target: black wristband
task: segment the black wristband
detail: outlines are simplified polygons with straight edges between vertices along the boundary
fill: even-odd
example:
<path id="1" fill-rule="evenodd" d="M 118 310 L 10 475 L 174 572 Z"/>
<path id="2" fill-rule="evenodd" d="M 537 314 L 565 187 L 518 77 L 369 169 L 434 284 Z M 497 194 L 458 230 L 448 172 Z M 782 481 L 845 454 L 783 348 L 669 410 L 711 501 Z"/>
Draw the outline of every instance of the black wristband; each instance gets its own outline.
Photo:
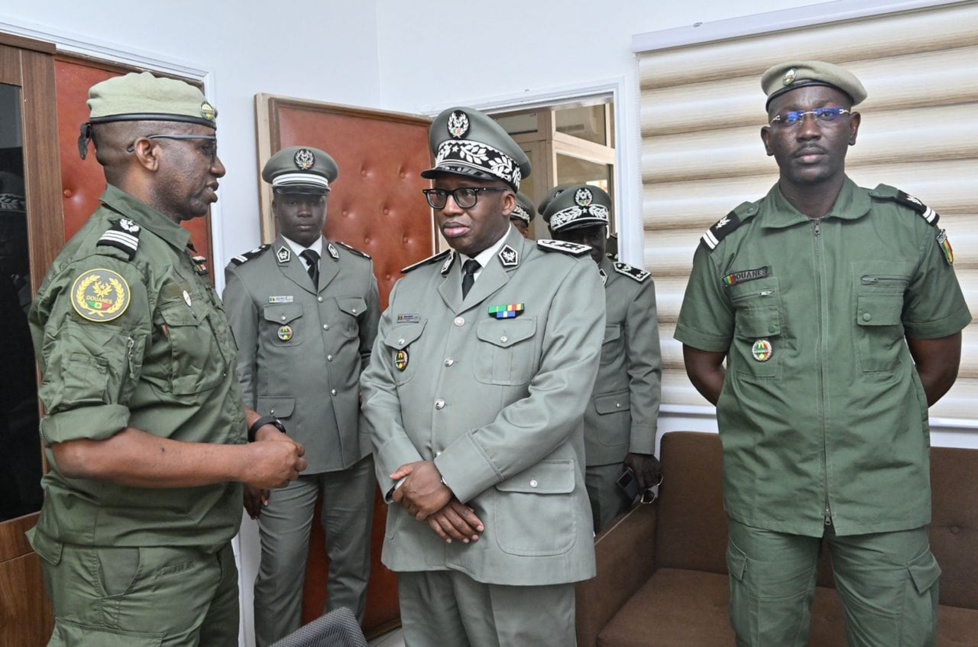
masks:
<path id="1" fill-rule="evenodd" d="M 255 442 L 257 433 L 260 428 L 266 425 L 271 424 L 280 430 L 283 434 L 287 434 L 285 426 L 279 419 L 272 416 L 263 416 L 250 426 L 248 430 L 248 442 Z"/>

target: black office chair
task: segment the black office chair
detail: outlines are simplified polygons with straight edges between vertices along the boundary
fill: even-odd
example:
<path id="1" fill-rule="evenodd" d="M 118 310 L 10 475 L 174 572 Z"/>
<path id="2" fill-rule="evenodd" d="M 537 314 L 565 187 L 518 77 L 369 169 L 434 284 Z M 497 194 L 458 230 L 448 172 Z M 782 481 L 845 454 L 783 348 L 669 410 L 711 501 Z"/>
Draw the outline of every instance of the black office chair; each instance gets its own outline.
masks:
<path id="1" fill-rule="evenodd" d="M 366 639 L 352 611 L 345 607 L 341 607 L 326 614 L 273 644 L 272 647 L 369 647 Z"/>

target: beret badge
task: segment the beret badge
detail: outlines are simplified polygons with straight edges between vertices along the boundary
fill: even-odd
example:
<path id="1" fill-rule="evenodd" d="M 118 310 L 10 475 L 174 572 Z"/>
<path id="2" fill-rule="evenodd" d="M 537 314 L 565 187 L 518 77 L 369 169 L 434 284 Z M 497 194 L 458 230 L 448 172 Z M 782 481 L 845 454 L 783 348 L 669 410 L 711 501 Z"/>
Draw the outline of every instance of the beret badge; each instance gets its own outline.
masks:
<path id="1" fill-rule="evenodd" d="M 307 149 L 303 148 L 295 152 L 294 161 L 296 167 L 301 170 L 305 171 L 310 169 L 314 166 L 315 160 L 313 153 Z"/>
<path id="2" fill-rule="evenodd" d="M 201 116 L 206 119 L 211 121 L 215 119 L 217 115 L 217 111 L 209 102 L 205 101 L 201 104 L 200 112 L 201 110 Z"/>
<path id="3" fill-rule="evenodd" d="M 447 124 L 447 130 L 452 137 L 457 139 L 462 137 L 469 131 L 469 120 L 466 114 L 461 111 L 454 111 L 449 117 Z"/>
<path id="4" fill-rule="evenodd" d="M 793 84 L 796 78 L 796 68 L 791 68 L 784 73 L 783 81 L 783 85 L 786 86 Z"/>
<path id="5" fill-rule="evenodd" d="M 582 188 L 576 191 L 574 199 L 576 204 L 582 207 L 587 207 L 593 202 L 593 194 L 588 188 Z"/>

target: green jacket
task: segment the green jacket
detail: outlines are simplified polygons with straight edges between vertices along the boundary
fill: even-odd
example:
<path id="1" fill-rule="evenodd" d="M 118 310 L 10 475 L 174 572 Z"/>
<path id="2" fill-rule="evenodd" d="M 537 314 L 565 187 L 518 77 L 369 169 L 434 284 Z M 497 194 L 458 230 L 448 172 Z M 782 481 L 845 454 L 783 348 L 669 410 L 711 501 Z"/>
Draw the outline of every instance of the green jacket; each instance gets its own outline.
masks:
<path id="1" fill-rule="evenodd" d="M 369 360 L 380 314 L 379 296 L 371 260 L 360 252 L 324 240 L 319 289 L 315 290 L 305 268 L 281 236 L 273 244 L 234 258 L 225 270 L 224 304 L 238 345 L 238 372 L 246 403 L 264 415 L 274 415 L 282 420 L 290 436 L 305 446 L 309 474 L 347 469 L 370 452 L 369 439 L 362 442 L 358 431 L 360 374 Z"/>
<path id="2" fill-rule="evenodd" d="M 224 312 L 200 262 L 192 260 L 189 233 L 158 212 L 110 185 L 101 199 L 102 205 L 58 256 L 41 287 L 30 314 L 31 333 L 44 377 L 38 394 L 47 412 L 40 426 L 44 445 L 80 439 L 104 440 L 128 427 L 180 441 L 231 444 L 246 443 L 244 410 L 235 374 L 235 348 Z M 178 489 L 143 489 L 62 476 L 49 450 L 50 471 L 44 478 L 45 499 L 36 531 L 46 539 L 83 545 L 106 546 L 183 545 L 215 550 L 236 535 L 241 519 L 242 485 L 233 483 Z"/>
<path id="3" fill-rule="evenodd" d="M 829 521 L 840 535 L 893 531 L 921 527 L 930 521 L 929 436 L 926 398 L 904 337 L 932 339 L 953 335 L 972 320 L 952 267 L 942 250 L 943 233 L 935 227 L 936 215 L 914 199 L 882 184 L 870 192 L 847 180 L 835 205 L 822 220 L 810 220 L 787 203 L 776 185 L 760 202 L 743 204 L 711 228 L 697 252 L 674 337 L 696 349 L 727 352 L 727 372 L 716 413 L 724 450 L 725 505 L 730 516 L 746 525 L 783 532 L 820 537 Z"/>
<path id="4" fill-rule="evenodd" d="M 483 583 L 514 585 L 547 585 L 585 580 L 595 574 L 592 521 L 584 480 L 583 413 L 594 385 L 604 324 L 604 299 L 598 274 L 590 257 L 573 258 L 525 239 L 512 226 L 502 249 L 482 271 L 465 300 L 461 296 L 460 261 L 446 252 L 411 270 L 395 286 L 380 325 L 371 361 L 362 377 L 363 411 L 373 441 L 376 472 L 383 493 L 395 486 L 389 475 L 405 463 L 431 459 L 459 500 L 473 508 L 486 527 L 478 542 L 445 544 L 426 523 L 417 521 L 399 504 L 389 506 L 382 562 L 394 571 L 458 570 Z M 574 244 L 556 243 L 574 250 Z"/>
<path id="5" fill-rule="evenodd" d="M 654 454 L 661 387 L 661 360 L 654 283 L 648 272 L 604 258 L 599 266 L 605 282 L 606 321 L 599 369 L 594 391 L 585 413 L 585 444 L 587 465 L 592 466 L 622 463 L 628 453 Z"/>

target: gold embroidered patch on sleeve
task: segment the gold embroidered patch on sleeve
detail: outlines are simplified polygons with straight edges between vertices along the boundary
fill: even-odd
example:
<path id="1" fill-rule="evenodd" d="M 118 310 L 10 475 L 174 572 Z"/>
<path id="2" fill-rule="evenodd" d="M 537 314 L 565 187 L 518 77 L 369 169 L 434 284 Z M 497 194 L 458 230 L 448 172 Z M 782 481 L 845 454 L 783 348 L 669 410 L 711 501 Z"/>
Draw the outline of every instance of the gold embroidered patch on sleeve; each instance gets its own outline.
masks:
<path id="1" fill-rule="evenodd" d="M 87 320 L 94 322 L 107 322 L 118 318 L 127 310 L 131 297 L 131 291 L 125 279 L 116 272 L 105 269 L 92 269 L 84 272 L 76 278 L 71 289 L 71 303 L 77 314 Z"/>

